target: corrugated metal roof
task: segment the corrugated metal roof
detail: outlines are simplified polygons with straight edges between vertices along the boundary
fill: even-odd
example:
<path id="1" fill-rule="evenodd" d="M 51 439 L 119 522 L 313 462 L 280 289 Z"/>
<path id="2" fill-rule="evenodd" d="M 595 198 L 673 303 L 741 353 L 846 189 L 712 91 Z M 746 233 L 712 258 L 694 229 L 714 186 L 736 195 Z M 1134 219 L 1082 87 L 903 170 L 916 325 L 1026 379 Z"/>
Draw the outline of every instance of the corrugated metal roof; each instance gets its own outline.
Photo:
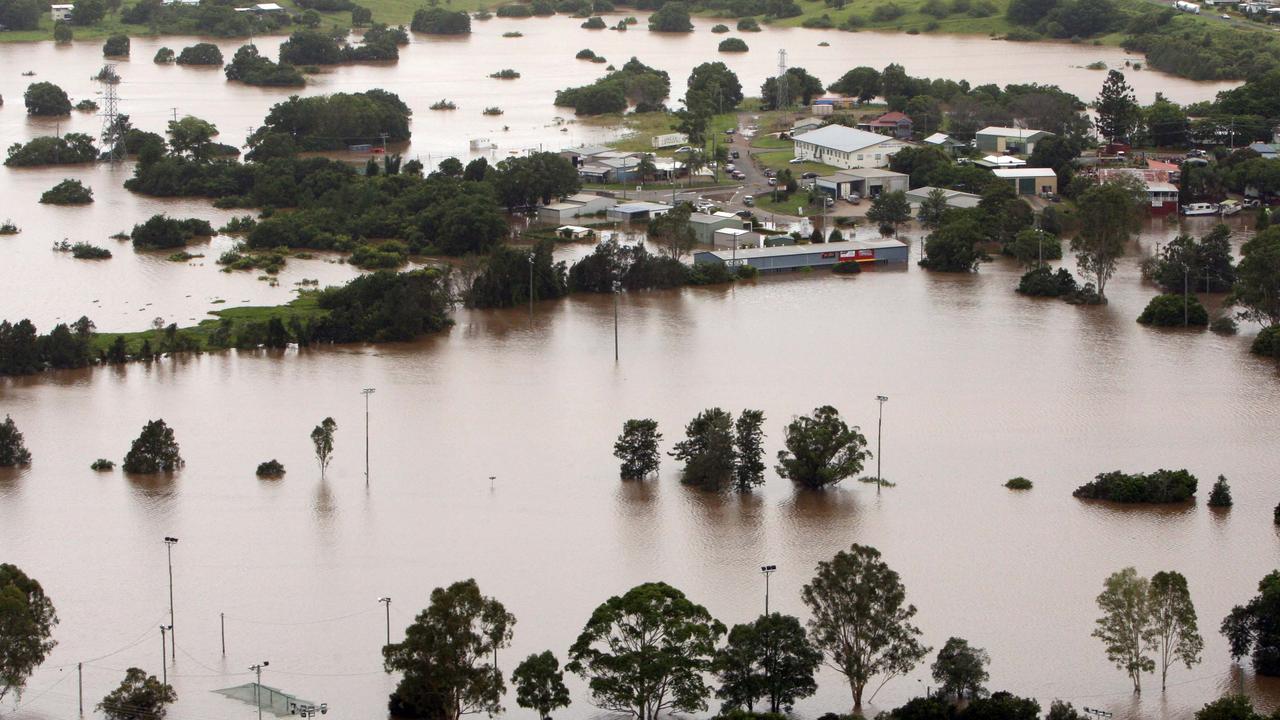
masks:
<path id="1" fill-rule="evenodd" d="M 843 152 L 853 152 L 892 140 L 893 138 L 840 125 L 828 125 L 805 133 L 796 141 L 808 143 Z"/>
<path id="2" fill-rule="evenodd" d="M 854 239 L 840 242 L 777 246 L 773 247 L 744 249 L 736 251 L 736 256 L 731 250 L 721 250 L 705 251 L 723 260 L 730 260 L 735 258 L 739 260 L 756 258 L 777 257 L 857 250 L 896 248 L 906 248 L 906 244 L 900 241 L 891 239 L 879 240 L 858 240 Z"/>
<path id="3" fill-rule="evenodd" d="M 1055 170 L 1047 168 L 996 168 L 992 170 L 994 176 L 1004 179 L 1036 178 L 1043 177 L 1056 176 Z"/>
<path id="4" fill-rule="evenodd" d="M 1028 138 L 1034 135 L 1039 134 L 1052 135 L 1052 133 L 1040 130 L 1023 128 L 1016 128 L 997 126 L 989 126 L 977 131 L 977 135 L 993 135 L 1009 137 Z"/>

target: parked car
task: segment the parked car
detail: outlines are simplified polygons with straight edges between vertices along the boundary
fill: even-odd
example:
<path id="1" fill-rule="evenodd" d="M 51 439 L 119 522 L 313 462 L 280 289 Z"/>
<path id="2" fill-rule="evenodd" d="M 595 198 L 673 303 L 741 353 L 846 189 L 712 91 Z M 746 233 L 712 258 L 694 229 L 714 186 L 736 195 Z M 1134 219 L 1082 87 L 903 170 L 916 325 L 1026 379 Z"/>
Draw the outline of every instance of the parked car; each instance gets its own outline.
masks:
<path id="1" fill-rule="evenodd" d="M 749 210 L 744 209 L 736 213 L 737 216 L 744 219 L 749 219 L 754 217 L 754 214 Z"/>
<path id="2" fill-rule="evenodd" d="M 747 195 L 743 197 L 743 204 L 749 207 L 754 206 L 754 197 L 751 195 Z"/>
<path id="3" fill-rule="evenodd" d="M 804 162 L 806 161 L 800 158 L 793 158 L 787 162 L 789 162 L 789 164 L 799 164 Z"/>
<path id="4" fill-rule="evenodd" d="M 814 172 L 807 172 L 802 175 L 802 179 L 815 179 L 818 177 L 818 173 Z"/>
<path id="5" fill-rule="evenodd" d="M 728 163 L 725 165 L 725 169 L 731 172 L 735 171 L 736 169 L 736 165 L 732 163 Z"/>
<path id="6" fill-rule="evenodd" d="M 775 186 L 779 183 L 776 177 L 771 177 L 767 179 L 767 181 L 770 186 Z"/>
<path id="7" fill-rule="evenodd" d="M 775 177 L 777 173 L 776 174 L 776 170 L 768 169 L 764 171 L 764 175 L 767 177 Z"/>
<path id="8" fill-rule="evenodd" d="M 739 151 L 735 150 L 730 152 L 730 157 L 735 160 L 740 158 L 740 154 Z"/>
<path id="9" fill-rule="evenodd" d="M 823 205 L 828 208 L 833 207 L 835 203 L 834 199 L 830 196 L 824 196 L 823 201 Z"/>
<path id="10" fill-rule="evenodd" d="M 861 196 L 857 193 L 849 193 L 845 198 L 848 203 L 854 205 L 859 205 L 861 201 Z"/>
<path id="11" fill-rule="evenodd" d="M 1260 207 L 1262 202 L 1257 198 L 1246 198 L 1242 203 L 1244 208 L 1249 209 L 1255 209 Z"/>
<path id="12" fill-rule="evenodd" d="M 745 180 L 746 177 L 744 173 L 740 172 L 736 172 L 732 174 L 735 180 Z"/>
<path id="13" fill-rule="evenodd" d="M 1231 16 L 1227 14 L 1222 14 L 1221 13 L 1220 18 L 1226 20 L 1230 20 Z"/>

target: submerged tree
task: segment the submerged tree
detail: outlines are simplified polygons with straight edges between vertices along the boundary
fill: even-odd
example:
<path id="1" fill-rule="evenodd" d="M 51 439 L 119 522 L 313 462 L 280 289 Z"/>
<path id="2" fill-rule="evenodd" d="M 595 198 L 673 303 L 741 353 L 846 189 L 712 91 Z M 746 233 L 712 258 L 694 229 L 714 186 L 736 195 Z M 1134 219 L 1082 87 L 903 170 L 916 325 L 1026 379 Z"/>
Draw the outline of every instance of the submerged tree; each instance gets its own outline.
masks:
<path id="1" fill-rule="evenodd" d="M 1119 258 L 1123 256 L 1133 233 L 1138 229 L 1139 215 L 1138 210 L 1145 195 L 1135 182 L 1126 178 L 1093 186 L 1080 195 L 1077 201 L 1080 220 L 1080 232 L 1071 240 L 1071 249 L 1077 253 L 1078 266 L 1082 274 L 1093 277 L 1099 297 L 1105 298 L 1106 283 L 1115 271 Z"/>
<path id="2" fill-rule="evenodd" d="M 547 650 L 539 654 L 531 654 L 514 669 L 511 679 L 517 690 L 517 703 L 522 707 L 536 711 L 541 720 L 550 720 L 550 713 L 557 708 L 567 707 L 571 702 L 569 692 L 563 681 L 563 673 L 555 656 L 551 651 Z"/>
<path id="3" fill-rule="evenodd" d="M 1230 487 L 1224 475 L 1219 475 L 1217 480 L 1213 486 L 1207 502 L 1209 507 L 1230 507 L 1233 503 Z"/>
<path id="4" fill-rule="evenodd" d="M 721 408 L 711 408 L 703 411 L 686 425 L 686 439 L 676 443 L 672 456 L 685 463 L 681 476 L 682 482 L 708 490 L 720 490 L 729 484 L 735 472 L 736 458 L 732 432 L 732 415 Z"/>
<path id="5" fill-rule="evenodd" d="M 40 584 L 14 565 L 0 563 L 0 700 L 11 692 L 20 693 L 30 675 L 45 659 L 56 643 L 51 639 L 52 629 L 58 622 L 54 606 L 45 594 Z"/>
<path id="6" fill-rule="evenodd" d="M 809 489 L 822 489 L 854 475 L 862 470 L 864 461 L 871 456 L 866 449 L 866 439 L 857 426 L 848 427 L 833 406 L 821 406 L 810 416 L 796 417 L 787 427 L 785 433 L 786 450 L 778 452 L 777 473 Z"/>
<path id="7" fill-rule="evenodd" d="M 620 474 L 623 479 L 640 479 L 658 471 L 660 464 L 660 455 L 659 444 L 662 438 L 657 421 L 650 419 L 630 419 L 624 423 L 622 432 L 617 439 L 614 446 L 614 456 L 621 460 Z"/>
<path id="8" fill-rule="evenodd" d="M 24 466 L 31 464 L 31 454 L 25 445 L 23 436 L 10 416 L 6 415 L 4 422 L 0 424 L 0 467 Z"/>
<path id="9" fill-rule="evenodd" d="M 145 474 L 167 473 L 176 471 L 184 466 L 173 431 L 163 419 L 148 421 L 144 426 L 140 435 L 133 443 L 122 464 L 123 470 L 128 473 Z"/>
<path id="10" fill-rule="evenodd" d="M 326 417 L 321 423 L 313 429 L 310 436 L 314 446 L 315 454 L 321 470 L 322 480 L 334 450 L 334 437 L 337 426 L 335 421 L 330 417 Z"/>
<path id="11" fill-rule="evenodd" d="M 813 614 L 808 623 L 811 639 L 825 653 L 829 666 L 847 677 L 852 692 L 854 713 L 858 714 L 862 705 L 866 686 L 875 676 L 883 676 L 879 688 L 894 677 L 909 672 L 929 651 L 918 641 L 921 631 L 910 622 L 917 612 L 914 606 L 906 603 L 905 589 L 898 575 L 881 558 L 880 552 L 872 547 L 855 544 L 847 551 L 840 551 L 829 561 L 819 562 L 816 577 L 802 589 L 802 598 Z"/>
<path id="12" fill-rule="evenodd" d="M 690 713 L 705 710 L 708 690 L 702 676 L 709 668 L 718 638 L 726 632 L 724 626 L 712 617 L 705 607 L 692 602 L 680 590 L 658 581 L 636 586 L 623 595 L 612 597 L 594 610 L 585 627 L 568 652 L 571 661 L 566 667 L 586 680 L 594 703 L 605 710 L 629 715 L 637 720 L 654 720 L 668 711 Z"/>
<path id="13" fill-rule="evenodd" d="M 503 676 L 496 667 L 496 651 L 510 645 L 515 617 L 496 599 L 482 595 L 473 578 L 432 591 L 429 605 L 406 630 L 404 641 L 383 647 L 385 671 L 402 673 L 402 677 L 390 699 L 391 715 L 456 720 L 464 714 L 483 712 L 491 715 L 501 711 L 500 701 L 505 689 Z"/>
<path id="14" fill-rule="evenodd" d="M 117 688 L 103 698 L 96 708 L 109 720 L 163 720 L 167 712 L 167 705 L 177 701 L 177 696 L 172 686 L 163 683 L 153 675 L 148 676 L 142 669 L 132 667 L 126 670 L 126 677 Z"/>
<path id="15" fill-rule="evenodd" d="M 1151 620 L 1148 635 L 1154 645 L 1159 660 L 1162 690 L 1166 689 L 1168 668 L 1174 663 L 1181 662 L 1189 669 L 1199 663 L 1204 644 L 1197 627 L 1197 616 L 1188 588 L 1186 578 L 1180 573 L 1172 571 L 1155 573 L 1150 581 L 1148 602 Z"/>
<path id="16" fill-rule="evenodd" d="M 1107 656 L 1117 667 L 1125 671 L 1133 682 L 1135 693 L 1141 693 L 1141 674 L 1154 671 L 1155 663 L 1147 654 L 1153 644 L 1149 628 L 1152 616 L 1151 612 L 1148 580 L 1137 575 L 1136 570 L 1131 567 L 1114 573 L 1106 579 L 1103 592 L 1097 597 L 1097 602 L 1104 615 L 1095 622 L 1097 626 L 1092 634 L 1104 642 Z"/>
<path id="17" fill-rule="evenodd" d="M 1247 654 L 1252 654 L 1252 665 L 1257 673 L 1266 676 L 1280 676 L 1280 571 L 1273 571 L 1261 580 L 1258 586 L 1258 595 L 1245 605 L 1234 607 L 1222 623 L 1221 630 L 1228 640 L 1233 658 L 1239 659 Z"/>
<path id="18" fill-rule="evenodd" d="M 736 452 L 734 471 L 734 488 L 745 493 L 758 485 L 763 484 L 765 465 L 762 459 L 764 454 L 762 425 L 765 418 L 762 410 L 743 410 L 734 424 L 734 441 Z"/>

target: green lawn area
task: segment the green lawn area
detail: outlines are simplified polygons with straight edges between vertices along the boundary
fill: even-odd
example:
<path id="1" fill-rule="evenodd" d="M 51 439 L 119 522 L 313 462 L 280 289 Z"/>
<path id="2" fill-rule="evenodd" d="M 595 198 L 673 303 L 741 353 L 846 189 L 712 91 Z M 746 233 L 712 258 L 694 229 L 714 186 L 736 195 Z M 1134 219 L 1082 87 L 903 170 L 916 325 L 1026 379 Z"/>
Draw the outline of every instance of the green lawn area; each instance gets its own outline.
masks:
<path id="1" fill-rule="evenodd" d="M 243 324 L 264 323 L 276 316 L 287 324 L 294 318 L 304 321 L 313 320 L 324 316 L 329 312 L 318 307 L 316 292 L 307 292 L 289 303 L 278 306 L 252 306 L 229 308 L 210 312 L 217 317 L 204 320 L 192 327 L 179 328 L 179 333 L 197 342 L 201 350 L 221 349 L 210 344 L 210 335 L 227 319 L 235 326 Z M 94 350 L 107 350 L 117 337 L 124 337 L 129 353 L 137 353 L 145 340 L 150 340 L 153 348 L 158 350 L 162 347 L 163 331 L 149 330 L 125 333 L 99 333 L 94 336 Z"/>
<path id="2" fill-rule="evenodd" d="M 823 210 L 822 205 L 808 203 L 809 195 L 808 191 L 801 189 L 786 198 L 781 198 L 775 203 L 772 193 L 761 193 L 754 197 L 755 205 L 754 209 L 758 216 L 762 213 L 774 213 L 795 216 L 811 216 L 821 214 Z M 801 208 L 801 212 L 797 213 L 797 208 Z"/>
<path id="3" fill-rule="evenodd" d="M 781 149 L 790 150 L 793 146 L 793 141 L 789 139 L 785 140 L 773 135 L 763 135 L 752 138 L 751 147 L 765 149 Z"/>
<path id="4" fill-rule="evenodd" d="M 790 169 L 797 179 L 806 172 L 816 172 L 820 175 L 826 175 L 836 172 L 839 168 L 821 163 L 805 162 L 794 164 L 789 162 L 794 156 L 793 151 L 788 149 L 758 153 L 754 156 L 766 167 L 775 170 Z"/>
<path id="5" fill-rule="evenodd" d="M 813 22 L 824 16 L 829 19 L 833 27 L 840 28 L 851 15 L 861 19 L 860 29 L 875 30 L 890 30 L 988 35 L 1003 35 L 1013 27 L 1005 20 L 1004 14 L 1009 4 L 1009 0 L 989 0 L 996 11 L 987 17 L 974 17 L 966 13 L 951 14 L 940 18 L 920 12 L 928 0 L 853 0 L 840 9 L 836 9 L 819 0 L 800 0 L 799 4 L 803 12 L 800 16 L 772 21 L 776 25 L 792 27 L 803 26 L 806 21 Z M 896 5 L 903 13 L 893 19 L 873 20 L 872 15 L 876 8 L 883 5 Z"/>

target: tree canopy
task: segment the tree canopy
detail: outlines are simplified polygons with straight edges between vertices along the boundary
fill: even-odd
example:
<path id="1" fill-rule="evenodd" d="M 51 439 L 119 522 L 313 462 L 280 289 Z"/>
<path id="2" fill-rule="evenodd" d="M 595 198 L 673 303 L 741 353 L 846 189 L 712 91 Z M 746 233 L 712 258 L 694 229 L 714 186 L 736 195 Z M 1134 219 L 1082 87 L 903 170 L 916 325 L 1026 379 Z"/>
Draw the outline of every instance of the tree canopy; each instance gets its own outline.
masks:
<path id="1" fill-rule="evenodd" d="M 73 106 L 64 90 L 55 84 L 43 81 L 30 84 L 24 93 L 23 97 L 26 108 L 28 114 L 38 116 L 56 116 L 69 115 Z"/>
<path id="2" fill-rule="evenodd" d="M 775 613 L 758 617 L 754 622 L 736 625 L 729 631 L 725 646 L 716 652 L 711 668 L 721 682 L 715 696 L 723 700 L 722 713 L 742 708 L 754 713 L 756 703 L 762 700 L 770 713 L 788 712 L 797 700 L 813 695 L 817 688 L 814 675 L 822 659 L 822 652 L 811 645 L 798 618 Z"/>
<path id="3" fill-rule="evenodd" d="M 51 637 L 58 620 L 52 601 L 46 596 L 40 583 L 12 564 L 0 563 L 0 700 L 11 692 L 21 692 L 29 676 L 45 659 L 56 643 Z"/>
<path id="4" fill-rule="evenodd" d="M 153 675 L 148 675 L 140 668 L 132 667 L 127 669 L 125 678 L 117 688 L 112 691 L 96 706 L 108 720 L 163 720 L 167 713 L 167 706 L 177 700 L 177 696 L 171 685 L 164 684 Z"/>
<path id="5" fill-rule="evenodd" d="M 872 455 L 866 449 L 866 439 L 857 426 L 850 427 L 841 419 L 838 411 L 833 406 L 822 406 L 815 409 L 812 415 L 795 417 L 785 430 L 785 450 L 778 452 L 778 474 L 809 489 L 822 489 L 835 484 L 861 471 L 863 464 Z"/>
<path id="6" fill-rule="evenodd" d="M 505 689 L 504 677 L 493 664 L 498 650 L 509 646 L 516 619 L 498 600 L 482 595 L 475 580 L 467 579 L 432 591 L 429 605 L 406 630 L 404 641 L 383 647 L 385 669 L 388 673 L 397 671 L 403 674 L 389 701 L 393 716 L 455 720 L 464 714 L 482 712 L 492 714 L 501 711 L 500 701 Z"/>
<path id="7" fill-rule="evenodd" d="M 681 591 L 663 582 L 640 584 L 622 595 L 612 597 L 594 610 L 582 632 L 570 648 L 568 669 L 586 679 L 594 703 L 603 710 L 626 714 L 639 720 L 655 720 L 666 712 L 697 712 L 705 709 L 708 691 L 702 675 L 709 670 L 717 641 L 726 630 L 704 607 L 689 600 Z"/>
<path id="8" fill-rule="evenodd" d="M 122 464 L 123 470 L 127 473 L 145 474 L 168 473 L 181 469 L 184 464 L 172 429 L 161 419 L 149 421 L 145 424 L 139 437 L 135 439 Z"/>
<path id="9" fill-rule="evenodd" d="M 880 552 L 872 547 L 855 544 L 847 551 L 840 551 L 831 560 L 819 562 L 814 579 L 802 589 L 802 598 L 812 614 L 808 624 L 811 639 L 824 653 L 831 667 L 847 677 L 852 691 L 854 714 L 861 709 L 867 684 L 875 677 L 883 676 L 882 685 L 893 677 L 907 673 L 927 654 L 928 648 L 919 643 L 920 630 L 910 623 L 917 609 L 906 602 L 906 591 L 898 575 L 881 558 Z"/>

